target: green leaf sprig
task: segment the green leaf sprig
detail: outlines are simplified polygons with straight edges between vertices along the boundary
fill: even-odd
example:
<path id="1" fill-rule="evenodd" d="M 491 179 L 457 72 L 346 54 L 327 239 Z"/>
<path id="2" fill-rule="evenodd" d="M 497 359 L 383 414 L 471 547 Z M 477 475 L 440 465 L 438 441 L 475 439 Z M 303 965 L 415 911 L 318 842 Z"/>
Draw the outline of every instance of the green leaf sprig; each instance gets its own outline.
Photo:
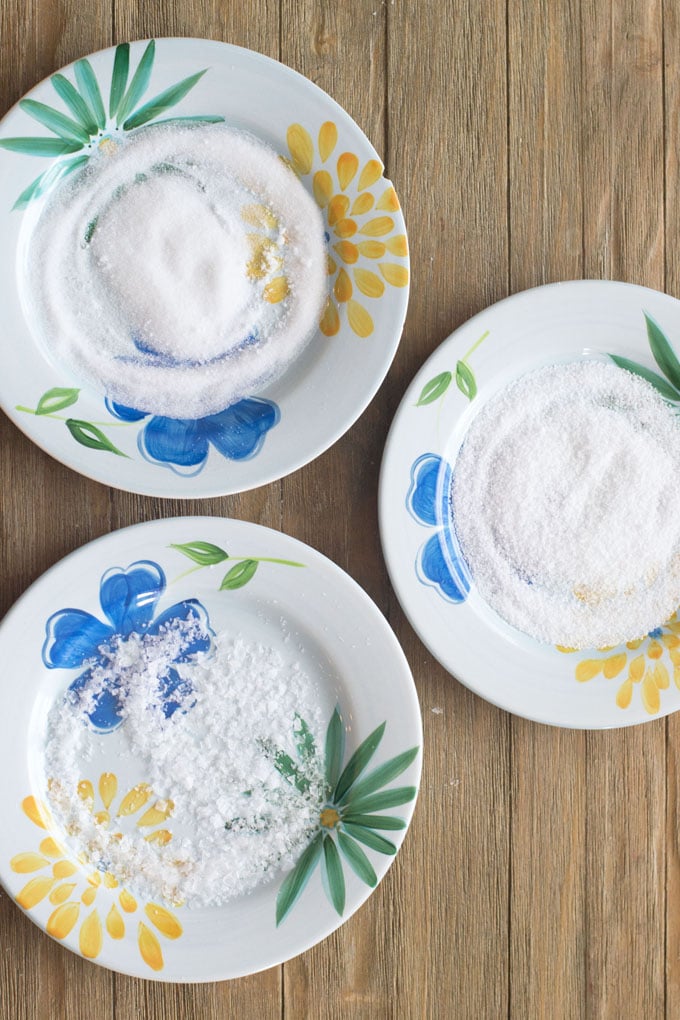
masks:
<path id="1" fill-rule="evenodd" d="M 644 365 L 624 357 L 610 353 L 609 357 L 617 366 L 639 376 L 649 383 L 667 400 L 671 402 L 680 402 L 680 363 L 669 341 L 660 326 L 648 313 L 644 312 L 648 341 L 652 355 L 663 376 Z"/>
<path id="2" fill-rule="evenodd" d="M 187 543 L 169 545 L 198 565 L 193 570 L 203 567 L 212 566 L 230 560 L 236 561 L 225 574 L 219 586 L 219 590 L 233 591 L 242 588 L 253 579 L 260 563 L 268 563 L 300 568 L 306 566 L 302 563 L 273 557 L 250 557 L 236 556 L 228 553 L 220 547 L 211 543 L 200 541 L 195 541 Z"/>
<path id="3" fill-rule="evenodd" d="M 424 406 L 435 402 L 445 394 L 454 378 L 457 388 L 468 400 L 472 401 L 476 395 L 478 390 L 475 376 L 468 363 L 469 359 L 474 352 L 489 335 L 488 329 L 473 345 L 463 358 L 458 360 L 455 367 L 455 374 L 447 370 L 438 374 L 427 382 L 423 387 L 415 406 Z"/>

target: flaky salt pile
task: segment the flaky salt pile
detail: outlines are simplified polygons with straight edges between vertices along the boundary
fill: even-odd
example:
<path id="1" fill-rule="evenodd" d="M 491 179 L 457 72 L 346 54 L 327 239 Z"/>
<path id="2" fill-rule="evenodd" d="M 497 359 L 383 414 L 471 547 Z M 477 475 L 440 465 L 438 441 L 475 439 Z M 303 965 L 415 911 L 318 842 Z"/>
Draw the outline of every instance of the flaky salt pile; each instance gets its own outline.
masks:
<path id="1" fill-rule="evenodd" d="M 174 123 L 142 128 L 124 138 L 105 140 L 78 178 L 55 189 L 33 223 L 28 215 L 23 244 L 22 299 L 30 325 L 49 358 L 121 404 L 168 417 L 203 418 L 255 393 L 282 374 L 299 355 L 315 331 L 326 299 L 325 246 L 322 217 L 311 195 L 271 148 L 253 137 L 220 124 Z"/>
<path id="2" fill-rule="evenodd" d="M 667 620 L 680 604 L 680 427 L 676 412 L 648 382 L 609 363 L 587 360 L 545 367 L 520 378 L 493 397 L 472 422 L 454 467 L 452 511 L 460 547 L 480 594 L 502 618 L 540 641 L 575 648 L 610 646 L 639 638 Z"/>

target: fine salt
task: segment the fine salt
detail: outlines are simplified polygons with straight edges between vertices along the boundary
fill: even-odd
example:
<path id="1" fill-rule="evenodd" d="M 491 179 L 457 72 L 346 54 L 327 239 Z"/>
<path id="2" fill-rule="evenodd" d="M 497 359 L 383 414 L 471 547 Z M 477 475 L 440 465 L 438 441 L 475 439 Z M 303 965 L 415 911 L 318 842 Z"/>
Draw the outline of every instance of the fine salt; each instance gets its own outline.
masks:
<path id="1" fill-rule="evenodd" d="M 273 648 L 253 643 L 238 635 L 218 634 L 209 653 L 200 654 L 196 661 L 176 667 L 186 682 L 172 693 L 179 707 L 166 719 L 158 682 L 193 635 L 186 632 L 197 622 L 178 620 L 159 635 L 131 635 L 100 653 L 104 661 L 77 697 L 66 696 L 49 713 L 45 757 L 48 802 L 75 856 L 84 855 L 89 864 L 108 871 L 140 897 L 195 907 L 220 905 L 255 888 L 295 862 L 318 827 L 324 792 L 324 772 L 319 750 L 323 747 L 323 727 L 316 683 L 292 660 Z M 147 840 L 149 832 L 136 826 L 136 819 L 97 817 L 97 806 L 78 797 L 78 782 L 88 777 L 96 790 L 98 775 L 105 770 L 128 775 L 132 786 L 142 782 L 153 788 L 154 799 L 148 802 L 162 812 L 171 808 L 167 826 L 173 838 L 165 844 Z M 123 724 L 112 734 L 96 735 L 86 721 L 95 696 L 113 682 L 122 702 Z M 290 756 L 304 780 L 300 790 L 274 766 L 279 751 Z M 295 739 L 304 718 L 318 751 L 300 761 Z"/>
<path id="2" fill-rule="evenodd" d="M 602 647 L 636 639 L 668 620 L 680 603 L 680 428 L 676 412 L 648 382 L 609 363 L 587 360 L 545 367 L 520 378 L 491 399 L 472 421 L 453 469 L 452 512 L 460 547 L 480 594 L 502 618 L 540 641 L 575 648 Z"/>
<path id="3" fill-rule="evenodd" d="M 327 296 L 323 221 L 313 198 L 273 150 L 254 137 L 221 124 L 176 123 L 145 127 L 122 138 L 104 140 L 80 175 L 64 183 L 27 215 L 22 240 L 21 295 L 27 319 L 48 357 L 111 398 L 139 410 L 175 418 L 198 418 L 218 412 L 275 380 L 299 356 L 315 331 Z"/>

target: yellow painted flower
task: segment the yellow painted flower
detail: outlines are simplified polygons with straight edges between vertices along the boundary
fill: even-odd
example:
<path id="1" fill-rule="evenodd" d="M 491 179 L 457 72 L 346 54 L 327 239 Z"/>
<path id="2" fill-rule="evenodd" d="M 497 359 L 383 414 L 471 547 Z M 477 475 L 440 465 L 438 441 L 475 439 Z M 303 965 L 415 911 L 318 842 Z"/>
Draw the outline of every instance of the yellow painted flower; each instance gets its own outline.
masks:
<path id="1" fill-rule="evenodd" d="M 250 258 L 245 269 L 250 280 L 263 282 L 262 296 L 264 300 L 272 304 L 278 303 L 286 297 L 289 291 L 288 281 L 283 272 L 284 261 L 282 247 L 285 241 L 280 232 L 280 224 L 272 210 L 262 203 L 250 203 L 241 208 L 241 218 L 251 230 L 246 235 L 250 248 Z"/>
<path id="2" fill-rule="evenodd" d="M 299 176 L 312 175 L 313 194 L 324 215 L 329 252 L 327 270 L 332 284 L 327 304 L 320 323 L 321 331 L 328 337 L 338 333 L 343 308 L 354 333 L 364 339 L 374 331 L 374 321 L 369 309 L 372 302 L 382 298 L 387 286 L 402 287 L 408 285 L 409 275 L 405 261 L 408 255 L 407 240 L 400 217 L 396 216 L 400 208 L 394 188 L 383 178 L 383 166 L 377 159 L 370 159 L 362 167 L 355 153 L 344 151 L 335 157 L 338 141 L 338 131 L 334 122 L 328 121 L 321 125 L 318 135 L 316 153 L 312 138 L 306 128 L 296 122 L 287 129 L 287 143 L 291 157 L 290 164 Z"/>
<path id="3" fill-rule="evenodd" d="M 619 684 L 616 696 L 616 703 L 620 709 L 627 709 L 632 702 L 634 691 L 638 686 L 644 710 L 651 715 L 659 713 L 661 702 L 661 691 L 670 688 L 671 674 L 675 685 L 680 690 L 680 623 L 677 612 L 666 624 L 651 631 L 646 637 L 615 648 L 599 649 L 597 655 L 582 659 L 578 663 L 575 670 L 575 679 L 580 682 L 587 682 L 601 675 L 607 680 L 618 679 Z M 572 653 L 572 649 L 558 647 L 559 652 Z"/>
<path id="4" fill-rule="evenodd" d="M 21 852 L 12 858 L 10 865 L 14 873 L 31 876 L 16 897 L 17 904 L 31 912 L 39 903 L 48 902 L 50 911 L 45 926 L 47 932 L 56 939 L 63 940 L 78 926 L 80 953 L 88 959 L 96 959 L 102 950 L 105 937 L 120 941 L 125 936 L 127 925 L 136 923 L 138 947 L 143 960 L 155 972 L 164 967 L 162 947 L 156 932 L 168 939 L 178 939 L 183 930 L 174 913 L 163 906 L 152 902 L 139 903 L 132 893 L 121 885 L 114 874 L 94 868 L 88 872 L 87 859 L 83 853 L 78 860 L 59 841 L 57 828 L 46 805 L 30 795 L 22 801 L 22 810 L 34 824 L 45 832 L 37 851 Z M 107 828 L 119 824 L 120 820 L 137 815 L 136 827 L 148 831 L 143 838 L 162 846 L 172 841 L 172 833 L 163 826 L 173 810 L 173 802 L 157 800 L 148 784 L 140 783 L 118 799 L 118 782 L 114 773 L 103 773 L 99 778 L 97 792 L 89 779 L 78 783 L 78 795 L 90 808 L 99 825 Z M 123 833 L 113 832 L 112 837 L 120 839 Z M 99 894 L 100 905 L 94 905 Z"/>

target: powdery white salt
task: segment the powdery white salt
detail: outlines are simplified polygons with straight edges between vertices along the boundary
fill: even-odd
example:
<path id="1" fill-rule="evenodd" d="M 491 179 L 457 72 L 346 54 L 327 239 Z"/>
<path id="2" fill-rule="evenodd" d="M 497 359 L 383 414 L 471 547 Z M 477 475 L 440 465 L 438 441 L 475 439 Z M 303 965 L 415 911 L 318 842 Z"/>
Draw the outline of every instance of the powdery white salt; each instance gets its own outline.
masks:
<path id="1" fill-rule="evenodd" d="M 142 898 L 197 907 L 220 904 L 248 892 L 295 862 L 318 827 L 324 792 L 324 766 L 319 752 L 300 761 L 294 736 L 304 718 L 319 750 L 323 745 L 321 713 L 316 685 L 295 662 L 287 661 L 273 648 L 250 643 L 238 636 L 217 635 L 212 651 L 179 668 L 186 683 L 173 694 L 180 707 L 166 719 L 158 681 L 174 658 L 178 638 L 186 641 L 186 621 L 178 621 L 158 638 L 143 634 L 119 642 L 103 668 L 77 701 L 69 696 L 51 709 L 44 757 L 50 805 L 74 853 L 112 874 Z M 154 805 L 171 813 L 165 825 L 173 834 L 166 846 L 145 840 L 148 831 L 114 817 L 108 826 L 95 818 L 92 807 L 76 794 L 86 764 L 105 757 L 110 771 L 113 746 L 120 766 L 154 789 Z M 125 681 L 121 686 L 124 722 L 112 735 L 95 736 L 84 717 L 104 679 L 113 680 L 125 671 Z M 275 755 L 282 750 L 297 764 L 300 789 L 289 781 L 275 768 Z M 90 764 L 95 787 L 100 765 Z"/>
<path id="2" fill-rule="evenodd" d="M 549 366 L 522 377 L 494 396 L 472 421 L 454 467 L 451 499 L 455 529 L 465 561 L 481 595 L 503 619 L 540 641 L 576 648 L 603 647 L 637 639 L 667 620 L 680 604 L 680 427 L 676 413 L 648 382 L 611 364 L 589 360 Z"/>
<path id="3" fill-rule="evenodd" d="M 27 215 L 23 238 L 21 293 L 26 315 L 47 356 L 115 401 L 150 413 L 178 418 L 201 418 L 255 393 L 281 375 L 300 354 L 316 330 L 327 294 L 325 243 L 320 211 L 297 177 L 270 147 L 252 136 L 220 124 L 154 124 L 103 143 L 82 172 L 53 191 L 38 210 Z"/>

